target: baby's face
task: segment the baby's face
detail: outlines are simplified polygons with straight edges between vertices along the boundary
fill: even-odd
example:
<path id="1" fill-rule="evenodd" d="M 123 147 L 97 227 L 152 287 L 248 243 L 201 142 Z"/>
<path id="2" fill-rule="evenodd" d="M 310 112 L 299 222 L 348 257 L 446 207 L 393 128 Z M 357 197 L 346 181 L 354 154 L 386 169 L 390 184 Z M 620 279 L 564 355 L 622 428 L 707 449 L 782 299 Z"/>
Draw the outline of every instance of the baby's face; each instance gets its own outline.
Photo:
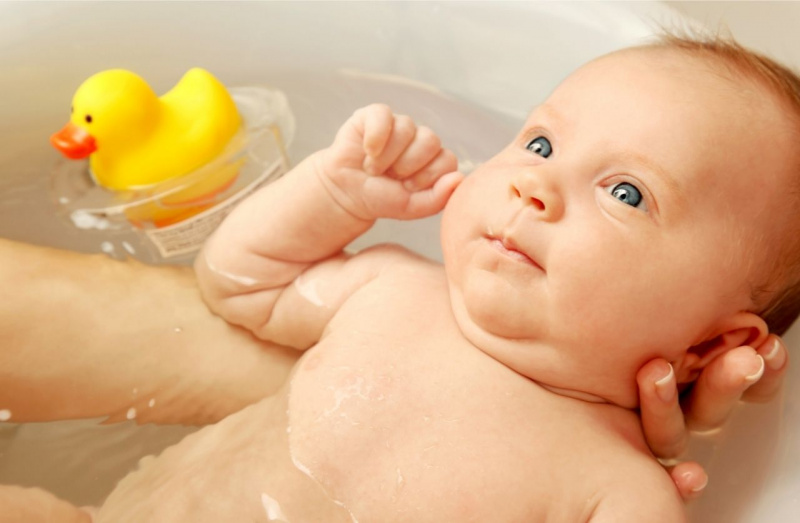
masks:
<path id="1" fill-rule="evenodd" d="M 631 50 L 601 58 L 576 71 L 529 117 L 520 133 L 509 146 L 470 175 L 456 191 L 445 210 L 442 233 L 445 260 L 455 315 L 466 336 L 490 355 L 528 377 L 552 387 L 584 392 L 628 407 L 636 404 L 634 374 L 643 363 L 657 356 L 677 361 L 689 347 L 709 337 L 723 317 L 751 307 L 749 282 L 768 237 L 763 209 L 779 203 L 793 134 L 775 131 L 787 127 L 777 103 L 748 82 L 738 87 L 712 72 L 706 63 L 666 50 Z"/>

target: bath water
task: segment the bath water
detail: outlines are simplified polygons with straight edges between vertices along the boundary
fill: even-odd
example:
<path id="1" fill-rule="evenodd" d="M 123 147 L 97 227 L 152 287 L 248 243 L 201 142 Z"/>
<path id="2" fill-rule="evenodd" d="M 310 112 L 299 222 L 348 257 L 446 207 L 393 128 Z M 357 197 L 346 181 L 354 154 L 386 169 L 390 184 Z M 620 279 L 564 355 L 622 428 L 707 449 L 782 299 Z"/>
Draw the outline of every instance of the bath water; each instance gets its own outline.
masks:
<path id="1" fill-rule="evenodd" d="M 489 158 L 510 142 L 526 114 L 513 117 L 483 108 L 429 86 L 400 77 L 366 74 L 351 69 L 324 74 L 284 70 L 263 80 L 286 94 L 296 118 L 296 134 L 288 153 L 293 163 L 330 143 L 340 125 L 359 107 L 375 102 L 388 103 L 396 112 L 411 115 L 419 125 L 427 125 L 440 134 L 444 145 L 455 152 L 465 173 Z M 10 421 L 0 424 L 0 483 L 42 487 L 76 504 L 100 504 L 119 479 L 135 468 L 140 457 L 158 452 L 196 429 L 191 427 L 135 425 L 136 411 L 130 410 L 126 421 L 111 425 L 101 425 L 102 420 L 84 420 L 18 425 L 13 423 L 13 412 L 9 413 Z M 24 114 L 27 109 L 38 118 L 20 121 L 23 130 L 9 135 L 0 157 L 0 236 L 30 243 L 92 253 L 104 253 L 113 258 L 124 259 L 135 252 L 140 242 L 136 236 L 103 235 L 103 231 L 77 229 L 69 219 L 58 216 L 50 189 L 54 167 L 63 159 L 49 146 L 48 137 L 62 125 L 69 112 L 69 100 L 40 99 L 32 96 L 29 108 L 17 108 Z M 382 241 L 401 243 L 429 257 L 440 259 L 438 216 L 412 222 L 382 221 L 350 247 L 357 249 Z M 264 503 L 278 518 L 279 508 L 265 497 Z M 538 88 L 544 92 L 555 86 L 543 85 Z M 148 408 L 158 409 L 159 405 L 152 401 Z"/>

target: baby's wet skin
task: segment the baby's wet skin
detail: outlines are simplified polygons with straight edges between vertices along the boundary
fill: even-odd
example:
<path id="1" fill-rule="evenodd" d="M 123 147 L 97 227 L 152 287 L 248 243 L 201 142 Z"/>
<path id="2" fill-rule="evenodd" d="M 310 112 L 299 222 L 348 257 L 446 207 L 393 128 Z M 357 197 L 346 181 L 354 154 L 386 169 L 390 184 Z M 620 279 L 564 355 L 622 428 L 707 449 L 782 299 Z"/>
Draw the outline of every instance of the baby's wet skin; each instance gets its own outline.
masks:
<path id="1" fill-rule="evenodd" d="M 664 50 L 625 51 L 593 62 L 569 77 L 531 116 L 514 142 L 462 181 L 452 158 L 430 131 L 378 104 L 357 111 L 341 129 L 331 147 L 311 156 L 286 177 L 239 205 L 209 242 L 195 267 L 209 308 L 267 340 L 308 351 L 281 392 L 261 405 L 261 418 L 250 429 L 245 414 L 200 433 L 195 441 L 202 447 L 234 425 L 243 450 L 254 445 L 256 459 L 225 476 L 258 484 L 258 489 L 237 490 L 253 518 L 260 507 L 266 517 L 307 518 L 306 510 L 359 521 L 683 521 L 685 516 L 676 487 L 647 449 L 637 415 L 636 371 L 653 358 L 669 360 L 678 382 L 692 379 L 714 355 L 748 343 L 760 344 L 767 335 L 765 323 L 751 311 L 750 265 L 732 263 L 739 246 L 758 238 L 760 211 L 780 191 L 778 182 L 753 197 L 750 173 L 768 163 L 775 182 L 784 158 L 774 150 L 755 161 L 731 153 L 754 126 L 745 113 L 755 104 L 767 114 L 776 110 L 769 100 L 739 98 L 704 62 Z M 341 249 L 381 218 L 414 219 L 434 214 L 445 206 L 442 231 L 444 268 L 387 245 L 345 256 Z M 281 427 L 267 449 L 257 427 Z M 192 449 L 180 445 L 170 450 L 177 462 Z M 731 201 L 744 201 L 735 214 L 725 212 Z M 696 147 L 713 135 L 717 148 Z M 282 223 L 282 229 L 252 227 L 264 223 Z M 658 108 L 658 118 L 642 108 Z"/>
<path id="2" fill-rule="evenodd" d="M 613 407 L 570 399 L 547 391 L 487 356 L 462 337 L 452 316 L 446 282 L 442 268 L 409 256 L 404 263 L 363 288 L 340 310 L 322 341 L 302 357 L 286 386 L 279 393 L 189 437 L 160 456 L 143 462 L 140 470 L 124 480 L 102 508 L 98 521 L 219 521 L 220 514 L 236 514 L 254 521 L 545 521 L 586 521 L 595 506 L 599 486 L 620 481 L 619 471 L 647 471 L 667 493 L 674 486 L 648 454 L 633 414 Z M 570 471 L 577 462 L 588 471 L 578 479 Z"/>
<path id="3" fill-rule="evenodd" d="M 108 498 L 95 516 L 94 522 L 186 522 L 253 521 L 263 522 L 316 521 L 347 522 L 352 520 L 345 511 L 332 504 L 318 484 L 294 465 L 288 449 L 287 434 L 286 395 L 278 395 L 246 408 L 215 425 L 207 427 L 189 436 L 157 457 L 149 457 L 142 459 L 137 470 L 123 479 Z"/>

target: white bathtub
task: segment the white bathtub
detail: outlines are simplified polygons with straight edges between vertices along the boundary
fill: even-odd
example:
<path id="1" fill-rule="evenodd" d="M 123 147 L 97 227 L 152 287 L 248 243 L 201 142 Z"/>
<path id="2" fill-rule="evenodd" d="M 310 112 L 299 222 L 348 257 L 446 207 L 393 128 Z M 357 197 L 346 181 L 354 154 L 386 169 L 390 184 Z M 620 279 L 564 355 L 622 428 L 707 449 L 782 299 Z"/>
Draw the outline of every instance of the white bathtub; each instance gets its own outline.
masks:
<path id="1" fill-rule="evenodd" d="M 641 42 L 656 24 L 675 15 L 659 4 L 539 3 L 533 4 L 479 3 L 248 3 L 244 4 L 190 3 L 0 3 L 0 236 L 29 242 L 97 253 L 104 236 L 81 231 L 54 215 L 48 191 L 49 175 L 58 156 L 46 139 L 67 120 L 72 93 L 84 78 L 104 68 L 123 67 L 140 73 L 161 93 L 167 89 L 191 66 L 210 69 L 228 85 L 269 84 L 286 92 L 297 118 L 297 134 L 289 154 L 296 160 L 329 142 L 336 128 L 356 107 L 381 100 L 435 128 L 462 159 L 464 168 L 484 160 L 508 142 L 526 113 L 568 73 L 591 58 L 617 48 Z M 694 522 L 795 522 L 800 503 L 800 414 L 796 402 L 778 401 L 766 406 L 745 406 L 737 413 L 730 429 L 715 441 L 695 441 L 696 456 L 708 466 L 712 481 L 704 498 L 692 507 Z M 92 421 L 0 428 L 0 483 L 38 483 L 80 504 L 98 502 L 116 479 L 132 466 L 138 456 L 154 451 L 181 436 L 186 431 L 126 425 L 98 428 Z M 358 246 L 381 240 L 397 241 L 438 259 L 437 218 L 411 223 L 380 223 Z M 798 396 L 800 366 L 795 365 L 784 392 L 786 399 Z M 800 328 L 786 337 L 789 347 L 800 348 Z"/>

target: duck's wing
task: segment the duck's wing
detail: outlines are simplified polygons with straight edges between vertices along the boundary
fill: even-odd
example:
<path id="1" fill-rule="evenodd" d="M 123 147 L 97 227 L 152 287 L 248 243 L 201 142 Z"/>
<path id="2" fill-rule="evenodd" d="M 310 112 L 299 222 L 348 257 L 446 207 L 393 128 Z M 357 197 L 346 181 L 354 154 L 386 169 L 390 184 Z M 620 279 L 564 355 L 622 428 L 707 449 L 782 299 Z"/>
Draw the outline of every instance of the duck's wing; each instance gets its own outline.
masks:
<path id="1" fill-rule="evenodd" d="M 193 140 L 197 140 L 198 146 L 213 147 L 212 143 L 221 142 L 222 147 L 238 130 L 242 122 L 236 106 L 226 87 L 210 73 L 202 68 L 193 68 L 186 73 L 174 87 L 160 98 L 171 120 L 171 126 L 177 126 L 180 134 L 190 134 Z"/>

